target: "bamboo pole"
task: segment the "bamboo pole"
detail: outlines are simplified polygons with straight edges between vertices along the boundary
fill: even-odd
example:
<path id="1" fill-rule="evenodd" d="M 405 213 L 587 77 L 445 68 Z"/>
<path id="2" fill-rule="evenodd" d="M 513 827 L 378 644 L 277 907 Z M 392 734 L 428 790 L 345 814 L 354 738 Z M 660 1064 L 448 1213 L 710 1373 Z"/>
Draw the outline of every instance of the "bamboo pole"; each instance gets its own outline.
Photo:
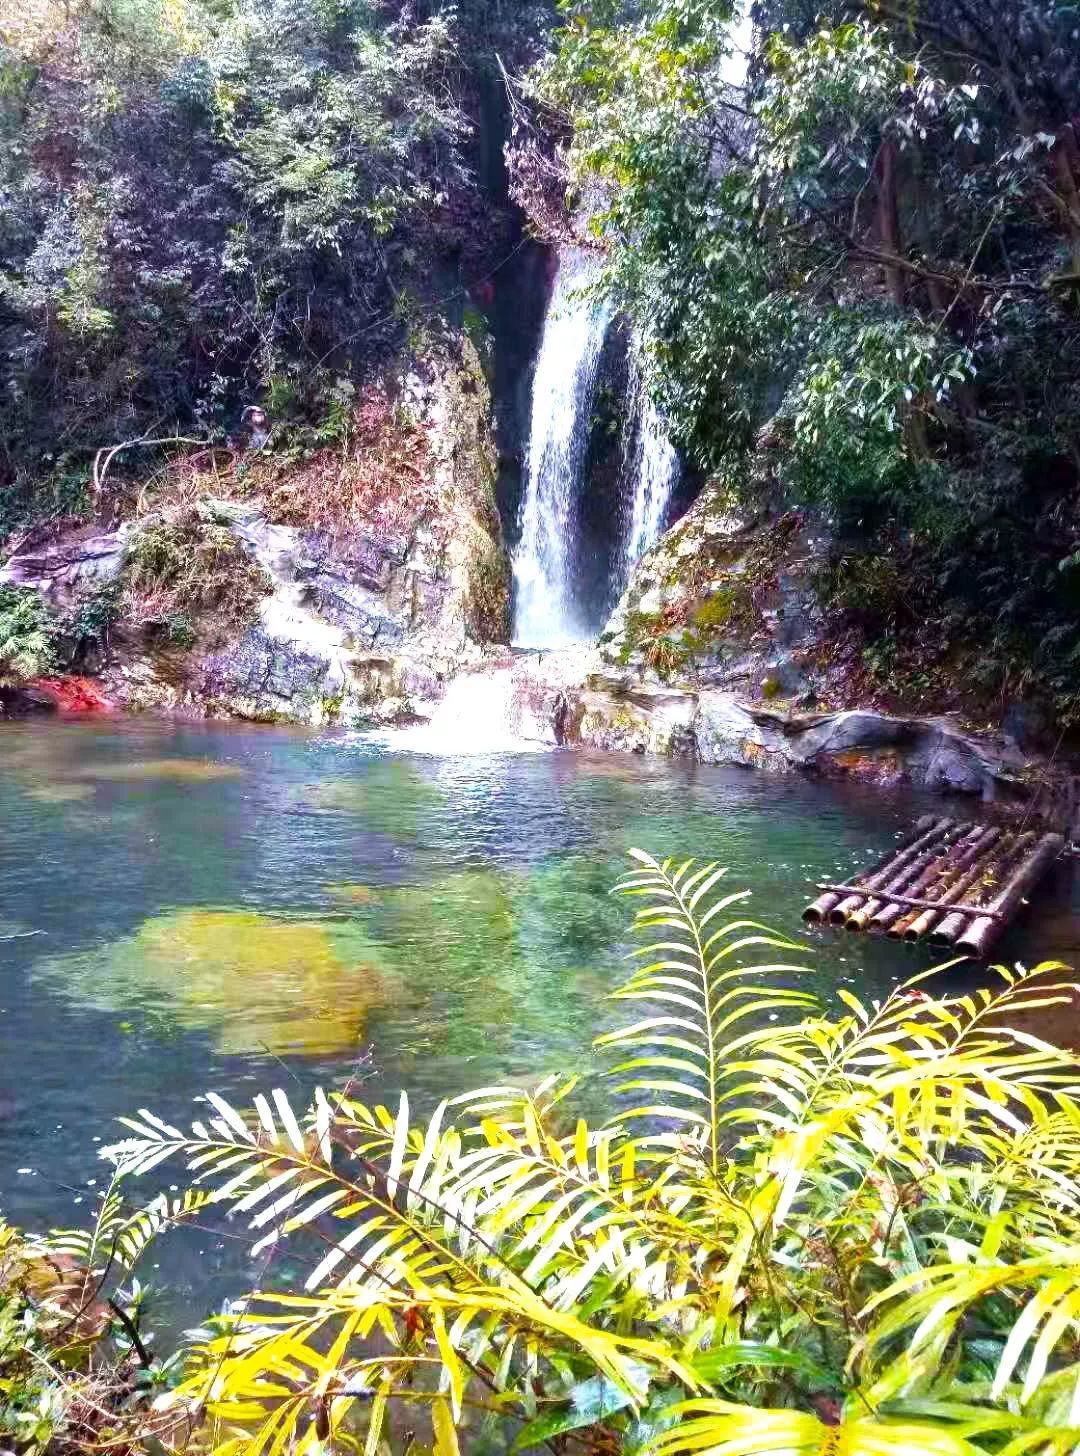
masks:
<path id="1" fill-rule="evenodd" d="M 914 886 L 921 887 L 922 877 L 926 869 L 939 858 L 943 850 L 950 846 L 953 834 L 958 834 L 963 827 L 951 823 L 944 835 L 936 840 L 929 847 L 900 867 L 895 861 L 889 875 L 877 888 L 875 896 L 854 907 L 847 915 L 845 924 L 849 930 L 862 930 L 868 922 L 888 905 L 893 894 L 903 892 Z"/>
<path id="2" fill-rule="evenodd" d="M 909 875 L 906 884 L 898 885 L 897 891 L 903 893 L 905 898 L 926 898 L 925 893 L 933 887 L 957 851 L 969 845 L 975 831 L 970 828 L 959 839 L 936 846 L 920 873 L 913 878 Z M 871 933 L 878 934 L 889 930 L 895 923 L 906 915 L 908 907 L 890 895 L 882 907 L 870 917 L 864 920 L 863 924 Z"/>
<path id="3" fill-rule="evenodd" d="M 1061 853 L 1064 847 L 1064 838 L 1057 834 L 1045 834 L 1031 854 L 1026 857 L 989 908 L 997 911 L 999 917 L 1009 917 L 1018 909 L 1026 891 L 1036 883 Z M 983 957 L 1004 928 L 1007 919 L 983 917 L 974 921 L 956 943 L 957 949 L 964 950 L 977 957 Z"/>
<path id="4" fill-rule="evenodd" d="M 917 882 L 909 888 L 908 898 L 924 898 L 933 903 L 940 892 L 943 881 L 958 867 L 966 865 L 968 856 L 985 834 L 984 826 L 975 825 L 944 854 L 931 863 Z M 911 920 L 924 911 L 895 902 L 874 916 L 869 928 L 873 934 L 884 932 L 894 939 L 902 938 L 903 931 Z"/>
<path id="5" fill-rule="evenodd" d="M 897 844 L 864 871 L 860 879 L 878 874 L 890 866 L 897 854 L 910 847 L 938 822 L 935 815 L 926 815 L 919 819 L 911 831 Z M 811 926 L 821 924 L 844 896 L 838 890 L 821 895 L 802 912 L 802 920 Z"/>
<path id="6" fill-rule="evenodd" d="M 992 907 L 992 901 L 985 905 L 978 904 L 979 891 L 972 884 L 967 893 L 970 898 L 955 907 L 932 931 L 930 937 L 931 944 L 943 948 L 953 946 L 959 936 L 963 935 L 975 919 L 986 918 L 986 912 Z M 980 866 L 980 880 L 992 871 L 996 882 L 1009 875 L 1024 859 L 1034 845 L 1037 837 L 1033 831 L 1018 835 L 1006 835 L 995 854 Z"/>
<path id="7" fill-rule="evenodd" d="M 915 897 L 897 892 L 890 892 L 889 898 L 906 907 L 922 910 L 935 910 L 939 908 L 939 901 L 924 897 Z M 955 912 L 961 914 L 961 918 L 978 918 L 982 916 L 992 916 L 997 913 L 986 907 L 975 905 L 959 905 Z M 832 886 L 822 883 L 818 888 L 837 891 L 846 890 L 848 886 Z"/>
<path id="8" fill-rule="evenodd" d="M 947 817 L 934 822 L 932 826 L 906 849 L 891 857 L 886 866 L 860 883 L 860 892 L 851 894 L 837 903 L 829 912 L 829 923 L 836 925 L 843 925 L 851 913 L 859 908 L 867 897 L 866 892 L 877 890 L 897 875 L 898 869 L 909 863 L 930 845 L 937 842 L 953 827 L 954 821 Z"/>
<path id="9" fill-rule="evenodd" d="M 905 919 L 901 926 L 893 927 L 889 933 L 891 937 L 896 931 L 906 943 L 916 943 L 938 923 L 946 907 L 960 900 L 967 891 L 982 876 L 984 863 L 992 854 L 1002 834 L 1001 828 L 991 827 L 982 833 L 974 846 L 955 867 L 959 877 L 943 887 L 940 896 L 934 897 L 935 904 L 942 906 L 940 911 L 928 909 Z"/>

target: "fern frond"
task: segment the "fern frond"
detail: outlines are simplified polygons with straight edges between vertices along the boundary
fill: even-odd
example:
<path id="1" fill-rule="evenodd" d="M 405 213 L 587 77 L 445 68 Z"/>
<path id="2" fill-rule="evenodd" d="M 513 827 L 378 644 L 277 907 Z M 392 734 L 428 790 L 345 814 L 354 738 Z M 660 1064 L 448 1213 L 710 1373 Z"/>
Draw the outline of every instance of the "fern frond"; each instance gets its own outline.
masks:
<path id="1" fill-rule="evenodd" d="M 614 995 L 617 1000 L 652 1003 L 660 1012 L 598 1039 L 597 1046 L 634 1050 L 637 1055 L 617 1066 L 613 1076 L 629 1070 L 643 1073 L 620 1085 L 618 1091 L 651 1094 L 659 1100 L 645 1102 L 621 1113 L 622 1120 L 661 1119 L 700 1132 L 713 1176 L 719 1172 L 721 1156 L 721 1100 L 726 1075 L 725 1048 L 735 1025 L 779 1008 L 814 1006 L 814 999 L 799 991 L 780 989 L 757 993 L 746 980 L 806 970 L 805 963 L 745 966 L 731 963 L 746 950 L 762 948 L 801 955 L 804 948 L 753 920 L 737 919 L 718 924 L 719 917 L 747 898 L 747 890 L 713 896 L 727 870 L 714 862 L 695 868 L 694 860 L 659 862 L 641 850 L 630 851 L 640 867 L 616 886 L 613 893 L 646 898 L 649 903 L 636 912 L 634 926 L 639 933 L 663 932 L 633 956 L 646 961 Z"/>
<path id="2" fill-rule="evenodd" d="M 569 1111 L 575 1079 L 549 1077 L 532 1089 L 492 1085 L 450 1100 L 419 1121 L 403 1095 L 396 1110 L 321 1093 L 300 1113 L 279 1088 L 245 1109 L 207 1093 L 204 1116 L 184 1132 L 144 1109 L 112 1154 L 123 1177 L 143 1176 L 174 1156 L 186 1162 L 193 1186 L 176 1204 L 152 1203 L 138 1226 L 112 1197 L 103 1201 L 96 1239 L 132 1248 L 170 1220 L 213 1205 L 245 1220 L 268 1268 L 282 1239 L 309 1269 L 303 1290 L 251 1294 L 200 1341 L 178 1397 L 219 1420 L 218 1456 L 318 1456 L 330 1441 L 351 1450 L 366 1419 L 365 1456 L 378 1456 L 395 1401 L 426 1401 L 440 1456 L 454 1456 L 466 1408 L 515 1412 L 532 1440 L 604 1424 L 630 1449 L 665 1456 L 694 1452 L 985 1453 L 1073 1450 L 1053 1430 L 1080 1425 L 1080 1379 L 1067 1375 L 1080 1333 L 1080 1063 L 1015 1022 L 1072 998 L 1074 986 L 1057 965 L 1001 972 L 1002 989 L 928 995 L 922 975 L 876 1002 L 842 989 L 834 1018 L 790 981 L 806 964 L 800 946 L 745 917 L 718 864 L 654 859 L 639 852 L 621 891 L 637 898 L 643 944 L 616 999 L 635 1008 L 633 1021 L 599 1039 L 630 1110 L 595 1128 Z"/>
<path id="3" fill-rule="evenodd" d="M 843 1451 L 844 1456 L 910 1456 L 914 1451 L 930 1456 L 981 1456 L 981 1449 L 966 1438 L 963 1427 L 951 1432 L 940 1424 L 862 1417 L 843 1421 L 838 1425 L 825 1425 L 817 1416 L 792 1410 L 757 1409 L 714 1400 L 688 1401 L 676 1409 L 682 1418 L 674 1429 L 660 1436 L 653 1449 L 657 1456 L 678 1456 L 709 1451 L 729 1456 L 830 1456 Z"/>

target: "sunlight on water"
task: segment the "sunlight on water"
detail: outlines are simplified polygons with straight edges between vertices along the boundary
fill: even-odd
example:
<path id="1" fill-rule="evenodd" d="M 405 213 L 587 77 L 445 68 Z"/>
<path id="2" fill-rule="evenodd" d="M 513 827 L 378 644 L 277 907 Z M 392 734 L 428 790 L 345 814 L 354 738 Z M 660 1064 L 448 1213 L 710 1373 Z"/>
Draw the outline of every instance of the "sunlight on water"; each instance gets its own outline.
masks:
<path id="1" fill-rule="evenodd" d="M 428 723 L 408 728 L 383 732 L 373 736 L 381 746 L 395 751 L 441 757 L 548 751 L 545 745 L 520 738 L 511 727 L 513 676 L 510 667 L 461 673 L 449 683 L 445 696 Z"/>

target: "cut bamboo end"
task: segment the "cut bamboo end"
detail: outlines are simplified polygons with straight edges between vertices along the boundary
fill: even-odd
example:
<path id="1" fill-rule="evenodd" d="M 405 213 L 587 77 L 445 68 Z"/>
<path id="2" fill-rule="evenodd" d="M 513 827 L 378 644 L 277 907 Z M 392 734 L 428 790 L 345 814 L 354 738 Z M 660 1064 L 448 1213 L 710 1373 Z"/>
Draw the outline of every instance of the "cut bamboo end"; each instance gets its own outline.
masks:
<path id="1" fill-rule="evenodd" d="M 856 895 L 850 895 L 838 902 L 829 913 L 829 924 L 839 927 L 844 926 L 847 922 L 848 916 L 859 909 L 864 904 L 864 897 Z"/>
<path id="2" fill-rule="evenodd" d="M 820 896 L 802 912 L 802 920 L 809 925 L 819 925 L 827 921 L 829 913 L 838 902 L 840 898 L 837 894 L 828 893 Z"/>
<path id="3" fill-rule="evenodd" d="M 913 864 L 922 865 L 932 854 L 931 847 L 945 838 L 954 827 L 952 819 L 924 816 L 897 849 L 893 851 L 861 876 L 858 882 L 859 893 L 846 896 L 829 911 L 829 923 L 837 927 L 847 925 L 852 929 L 863 928 L 864 920 L 862 912 L 867 909 L 870 915 L 881 907 L 871 899 L 868 906 L 867 896 L 870 891 L 883 891 Z M 841 891 L 847 887 L 835 887 Z"/>

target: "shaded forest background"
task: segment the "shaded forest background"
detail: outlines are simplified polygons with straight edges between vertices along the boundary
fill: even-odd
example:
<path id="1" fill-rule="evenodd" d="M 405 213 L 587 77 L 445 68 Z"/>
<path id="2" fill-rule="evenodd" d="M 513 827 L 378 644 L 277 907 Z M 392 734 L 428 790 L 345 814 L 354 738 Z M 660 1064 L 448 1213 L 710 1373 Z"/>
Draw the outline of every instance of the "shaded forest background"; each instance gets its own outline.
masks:
<path id="1" fill-rule="evenodd" d="M 758 0 L 745 84 L 732 85 L 732 8 L 722 0 L 585 0 L 561 7 L 466 0 L 456 6 L 359 0 L 90 0 L 15 0 L 2 25 L 0 91 L 0 532 L 90 512 L 90 460 L 99 446 L 145 435 L 224 439 L 251 403 L 317 439 L 332 439 L 381 361 L 399 354 L 434 314 L 464 322 L 490 302 L 489 280 L 532 232 L 554 243 L 582 237 L 606 257 L 605 284 L 649 343 L 650 382 L 691 462 L 737 503 L 819 518 L 830 543 L 819 586 L 835 639 L 875 690 L 903 703 L 1000 713 L 1028 701 L 1049 730 L 1080 720 L 1080 7 L 1065 0 Z M 512 199 L 507 196 L 502 151 L 508 133 Z"/>

